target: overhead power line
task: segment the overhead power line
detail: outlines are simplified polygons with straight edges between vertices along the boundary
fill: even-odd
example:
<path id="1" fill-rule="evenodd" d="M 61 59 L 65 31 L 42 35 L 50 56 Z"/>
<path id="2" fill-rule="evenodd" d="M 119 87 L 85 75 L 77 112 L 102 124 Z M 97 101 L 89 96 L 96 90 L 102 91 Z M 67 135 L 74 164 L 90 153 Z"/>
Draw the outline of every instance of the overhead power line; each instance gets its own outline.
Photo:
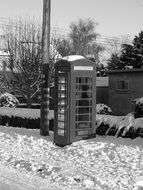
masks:
<path id="1" fill-rule="evenodd" d="M 121 35 L 121 37 L 117 37 L 101 36 L 97 36 L 96 40 L 97 42 L 98 43 L 104 45 L 108 45 L 111 43 L 109 42 L 116 41 L 116 44 L 120 44 L 118 45 L 122 44 L 123 40 Z M 71 38 L 69 36 L 69 31 L 62 28 L 56 27 L 51 27 L 51 38 L 54 37 L 62 37 L 67 39 Z M 8 27 L 9 26 L 18 27 L 18 24 L 15 19 L 14 21 L 13 19 L 11 20 L 3 17 L 0 17 L 0 26 L 4 26 Z"/>

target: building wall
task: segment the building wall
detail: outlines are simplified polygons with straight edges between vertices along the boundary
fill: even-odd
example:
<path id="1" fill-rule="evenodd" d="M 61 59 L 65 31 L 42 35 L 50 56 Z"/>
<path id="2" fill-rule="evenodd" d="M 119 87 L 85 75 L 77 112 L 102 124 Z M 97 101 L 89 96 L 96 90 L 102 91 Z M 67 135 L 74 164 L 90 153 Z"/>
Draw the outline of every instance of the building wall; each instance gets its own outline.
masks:
<path id="1" fill-rule="evenodd" d="M 109 82 L 109 78 L 107 77 L 96 77 L 96 103 L 99 104 L 97 103 L 102 103 L 107 105 L 109 104 L 108 101 L 108 92 Z"/>
<path id="2" fill-rule="evenodd" d="M 108 87 L 106 86 L 97 86 L 96 89 L 97 93 L 96 94 L 96 101 L 97 105 L 98 103 L 102 103 L 108 105 L 109 104 L 108 99 Z"/>
<path id="3" fill-rule="evenodd" d="M 113 111 L 113 114 L 118 115 L 125 115 L 133 111 L 134 111 L 134 106 L 132 102 L 133 99 L 139 98 L 143 96 L 143 71 L 136 71 L 132 72 L 117 72 L 109 73 L 109 105 Z M 128 81 L 129 85 L 129 89 L 127 90 L 117 90 L 116 87 L 117 84 L 116 83 L 117 80 L 124 80 Z"/>

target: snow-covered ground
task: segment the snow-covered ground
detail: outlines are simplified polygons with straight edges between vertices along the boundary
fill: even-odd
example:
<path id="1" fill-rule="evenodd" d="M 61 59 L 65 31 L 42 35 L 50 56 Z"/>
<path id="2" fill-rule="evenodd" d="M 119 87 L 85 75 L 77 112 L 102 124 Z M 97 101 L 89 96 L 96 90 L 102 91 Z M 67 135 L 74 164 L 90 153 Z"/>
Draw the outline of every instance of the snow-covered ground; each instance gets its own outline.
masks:
<path id="1" fill-rule="evenodd" d="M 136 190 L 138 185 L 142 183 L 143 179 L 143 138 L 137 138 L 133 140 L 106 136 L 107 137 L 97 137 L 93 139 L 79 141 L 65 147 L 61 148 L 54 145 L 52 140 L 53 136 L 52 132 L 49 137 L 41 137 L 38 130 L 31 130 L 19 128 L 6 127 L 0 126 L 0 168 L 5 168 L 6 171 L 16 172 L 20 179 L 26 180 L 29 175 L 29 180 L 36 179 L 37 190 L 44 184 L 47 190 L 57 189 L 66 190 L 119 190 Z M 0 170 L 0 177 L 2 174 L 2 170 Z"/>

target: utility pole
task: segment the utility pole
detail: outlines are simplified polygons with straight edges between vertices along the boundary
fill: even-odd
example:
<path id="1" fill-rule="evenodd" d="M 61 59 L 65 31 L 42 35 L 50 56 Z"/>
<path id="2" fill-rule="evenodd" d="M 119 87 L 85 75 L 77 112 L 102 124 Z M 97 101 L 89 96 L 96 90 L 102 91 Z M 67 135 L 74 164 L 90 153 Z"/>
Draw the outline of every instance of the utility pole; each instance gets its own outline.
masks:
<path id="1" fill-rule="evenodd" d="M 41 106 L 40 123 L 40 133 L 42 136 L 46 136 L 49 135 L 49 97 L 50 90 L 49 85 L 49 71 L 50 53 L 50 20 L 51 4 L 51 0 L 43 0 L 43 18 L 42 35 L 42 76 L 41 93 Z"/>

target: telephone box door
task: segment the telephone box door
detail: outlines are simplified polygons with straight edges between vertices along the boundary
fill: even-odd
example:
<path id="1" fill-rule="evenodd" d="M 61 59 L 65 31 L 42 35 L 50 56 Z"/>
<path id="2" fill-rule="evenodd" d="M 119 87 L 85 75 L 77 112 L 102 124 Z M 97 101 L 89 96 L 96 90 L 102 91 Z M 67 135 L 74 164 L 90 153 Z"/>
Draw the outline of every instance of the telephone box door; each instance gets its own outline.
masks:
<path id="1" fill-rule="evenodd" d="M 69 108 L 68 110 L 69 104 L 69 99 L 68 101 L 69 96 L 68 87 L 68 81 L 69 73 L 67 72 L 61 72 L 59 71 L 55 80 L 56 93 L 55 98 L 56 96 L 55 109 L 55 123 L 54 136 L 54 140 L 55 144 L 62 146 L 67 145 L 69 140 L 68 137 L 68 133 L 69 131 L 68 126 Z"/>
<path id="2" fill-rule="evenodd" d="M 95 135 L 95 122 L 96 97 L 96 92 L 95 87 L 96 89 L 95 78 L 94 74 L 93 74 L 89 72 L 83 72 L 82 74 L 77 72 L 73 76 L 74 85 L 72 87 L 72 96 L 74 97 L 72 101 L 72 109 L 75 110 L 75 114 L 73 115 L 72 116 L 71 122 L 71 126 L 74 126 L 70 132 L 72 137 L 72 141 L 77 140 L 83 139 L 85 138 L 89 138 Z"/>

